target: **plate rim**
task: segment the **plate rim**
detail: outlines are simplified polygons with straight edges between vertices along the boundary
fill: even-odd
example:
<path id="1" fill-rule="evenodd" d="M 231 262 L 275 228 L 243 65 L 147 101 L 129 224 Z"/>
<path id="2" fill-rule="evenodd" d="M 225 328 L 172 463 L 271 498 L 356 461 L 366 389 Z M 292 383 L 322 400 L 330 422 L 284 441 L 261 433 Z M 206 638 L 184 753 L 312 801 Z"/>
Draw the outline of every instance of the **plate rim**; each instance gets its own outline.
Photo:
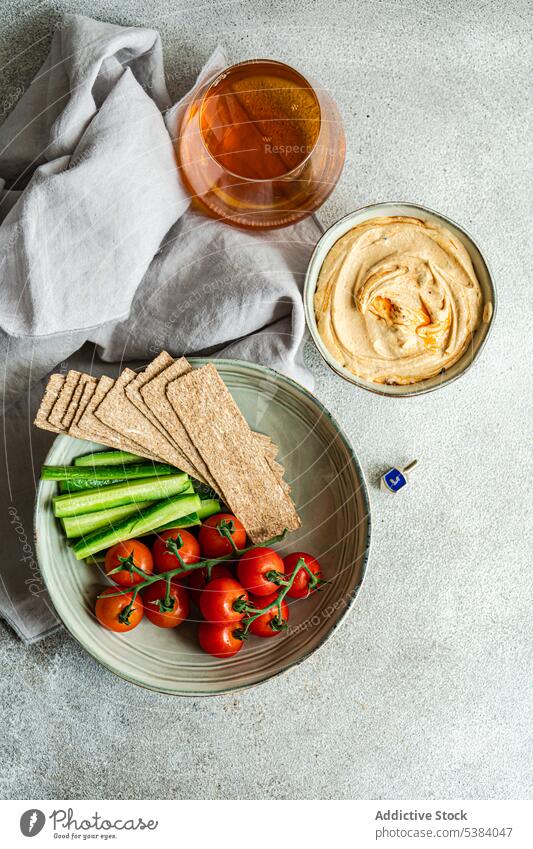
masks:
<path id="1" fill-rule="evenodd" d="M 40 479 L 35 495 L 33 517 L 33 533 L 37 562 L 54 612 L 59 622 L 82 649 L 99 664 L 121 679 L 147 690 L 169 696 L 181 698 L 210 698 L 252 689 L 289 672 L 320 650 L 346 619 L 353 608 L 366 576 L 369 562 L 372 538 L 372 523 L 367 481 L 363 470 L 350 440 L 331 412 L 327 408 L 314 394 L 299 382 L 271 367 L 249 361 L 232 358 L 214 357 L 186 357 L 194 367 L 210 363 L 231 366 L 243 367 L 252 371 L 257 370 L 278 381 L 285 382 L 309 399 L 329 420 L 340 437 L 358 474 L 365 511 L 366 521 L 366 543 L 359 560 L 361 564 L 361 573 L 359 582 L 352 590 L 338 618 L 316 646 L 308 650 L 300 657 L 289 663 L 278 671 L 259 680 L 221 689 L 207 693 L 203 691 L 180 692 L 160 686 L 152 686 L 129 675 L 115 668 L 95 653 L 67 624 L 56 608 L 43 564 L 45 557 L 41 554 L 38 530 L 38 509 L 42 488 L 46 482 Z M 58 441 L 68 434 L 56 434 L 44 461 L 46 464 Z"/>

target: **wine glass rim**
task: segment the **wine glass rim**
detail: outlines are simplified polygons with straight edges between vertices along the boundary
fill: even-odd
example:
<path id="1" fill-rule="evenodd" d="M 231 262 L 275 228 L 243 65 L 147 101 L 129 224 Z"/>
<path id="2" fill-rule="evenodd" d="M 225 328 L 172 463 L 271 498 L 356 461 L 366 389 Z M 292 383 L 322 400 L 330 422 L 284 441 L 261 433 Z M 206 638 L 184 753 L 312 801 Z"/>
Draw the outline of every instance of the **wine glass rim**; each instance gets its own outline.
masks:
<path id="1" fill-rule="evenodd" d="M 273 59 L 265 59 L 259 58 L 246 60 L 233 64 L 218 72 L 208 84 L 201 98 L 199 109 L 199 131 L 202 144 L 209 158 L 219 166 L 227 174 L 247 183 L 270 183 L 289 178 L 303 167 L 309 160 L 316 150 L 322 127 L 322 111 L 320 101 L 315 88 L 301 72 L 286 63 Z M 288 69 L 299 77 L 312 93 L 319 111 L 318 130 L 313 144 L 305 157 L 293 168 L 274 178 L 250 178 L 226 168 L 211 152 L 207 146 L 202 128 L 202 114 L 209 94 L 216 83 L 226 74 L 240 68 L 259 64 L 267 64 Z"/>

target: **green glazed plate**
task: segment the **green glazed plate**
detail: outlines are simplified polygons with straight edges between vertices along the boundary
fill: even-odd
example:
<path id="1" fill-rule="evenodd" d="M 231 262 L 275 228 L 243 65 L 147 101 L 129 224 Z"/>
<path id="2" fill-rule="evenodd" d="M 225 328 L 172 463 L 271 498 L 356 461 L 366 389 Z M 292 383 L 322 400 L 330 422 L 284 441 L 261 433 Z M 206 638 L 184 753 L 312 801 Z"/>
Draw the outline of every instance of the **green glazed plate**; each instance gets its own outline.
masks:
<path id="1" fill-rule="evenodd" d="M 253 430 L 269 435 L 279 447 L 278 458 L 283 464 L 303 526 L 277 546 L 284 552 L 307 551 L 319 559 L 328 582 L 323 589 L 306 600 L 292 599 L 288 631 L 273 639 L 250 638 L 238 655 L 228 660 L 219 660 L 202 653 L 197 643 L 195 622 L 187 622 L 177 629 L 159 629 L 146 620 L 130 633 L 118 635 L 101 628 L 93 616 L 95 597 L 106 581 L 100 567 L 75 560 L 52 514 L 51 500 L 56 491 L 56 483 L 42 480 L 37 491 L 35 522 L 36 548 L 41 571 L 57 614 L 71 634 L 97 660 L 114 673 L 134 683 L 164 693 L 186 696 L 201 696 L 225 693 L 256 685 L 297 665 L 323 644 L 350 609 L 363 579 L 369 551 L 370 531 L 369 503 L 363 474 L 350 444 L 333 418 L 315 397 L 295 382 L 267 368 L 246 362 L 217 359 L 212 360 Z M 69 464 L 77 456 L 91 450 L 91 444 L 61 435 L 55 441 L 47 457 L 46 464 Z M 206 360 L 191 359 L 193 366 L 202 365 Z"/>

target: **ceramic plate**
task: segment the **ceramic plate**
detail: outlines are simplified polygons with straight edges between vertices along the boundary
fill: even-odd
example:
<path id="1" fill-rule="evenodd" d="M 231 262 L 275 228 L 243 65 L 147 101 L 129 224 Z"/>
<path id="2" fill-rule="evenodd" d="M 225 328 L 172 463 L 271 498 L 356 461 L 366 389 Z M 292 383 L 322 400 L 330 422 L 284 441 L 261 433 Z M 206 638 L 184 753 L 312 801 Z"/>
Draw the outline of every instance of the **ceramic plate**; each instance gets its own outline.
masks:
<path id="1" fill-rule="evenodd" d="M 99 568 L 75 560 L 52 513 L 51 498 L 56 492 L 55 482 L 41 482 L 37 491 L 35 527 L 37 557 L 55 610 L 69 631 L 94 658 L 116 674 L 139 685 L 164 693 L 187 696 L 214 695 L 253 686 L 289 669 L 320 647 L 347 613 L 361 584 L 368 556 L 370 533 L 369 505 L 363 474 L 346 437 L 326 409 L 300 385 L 273 371 L 250 363 L 226 360 L 213 361 L 251 427 L 270 436 L 279 447 L 279 458 L 283 464 L 303 526 L 277 546 L 285 552 L 307 550 L 319 559 L 328 582 L 322 591 L 304 600 L 291 600 L 289 630 L 274 639 L 251 638 L 235 658 L 220 661 L 205 654 L 198 648 L 195 622 L 188 622 L 174 630 L 159 629 L 145 619 L 133 632 L 120 635 L 101 628 L 93 616 L 95 597 L 106 580 Z M 75 457 L 91 450 L 92 444 L 61 435 L 55 441 L 47 457 L 46 464 L 70 464 Z M 192 360 L 194 366 L 206 361 Z"/>

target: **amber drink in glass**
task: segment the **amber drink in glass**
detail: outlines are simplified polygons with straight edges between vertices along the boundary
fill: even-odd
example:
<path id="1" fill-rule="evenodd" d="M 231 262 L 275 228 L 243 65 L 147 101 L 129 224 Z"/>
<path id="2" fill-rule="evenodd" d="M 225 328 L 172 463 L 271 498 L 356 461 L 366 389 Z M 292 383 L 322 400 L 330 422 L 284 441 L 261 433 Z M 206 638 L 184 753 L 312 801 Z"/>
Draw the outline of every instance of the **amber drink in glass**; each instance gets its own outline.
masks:
<path id="1" fill-rule="evenodd" d="M 334 102 L 326 91 L 310 84 L 299 72 L 284 64 L 271 60 L 252 60 L 235 65 L 216 75 L 191 98 L 177 130 L 176 147 L 181 177 L 194 200 L 206 213 L 236 226 L 251 229 L 263 229 L 283 227 L 301 220 L 319 207 L 335 187 L 344 163 L 345 141 L 341 122 Z"/>

